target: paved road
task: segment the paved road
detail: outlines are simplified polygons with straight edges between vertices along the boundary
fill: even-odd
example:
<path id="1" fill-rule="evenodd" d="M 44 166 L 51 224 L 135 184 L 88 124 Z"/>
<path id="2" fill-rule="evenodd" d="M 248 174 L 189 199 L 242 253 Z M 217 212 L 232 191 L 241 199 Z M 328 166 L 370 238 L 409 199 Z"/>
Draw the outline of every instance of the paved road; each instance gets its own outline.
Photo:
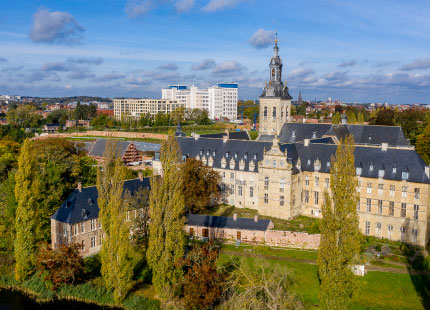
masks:
<path id="1" fill-rule="evenodd" d="M 273 256 L 264 254 L 258 254 L 250 252 L 246 252 L 227 250 L 222 249 L 221 253 L 229 255 L 248 257 L 256 257 L 266 259 L 270 259 L 274 260 L 295 262 L 308 264 L 312 265 L 316 265 L 316 261 L 309 259 L 304 259 L 288 257 Z M 373 271 L 395 273 L 402 274 L 425 275 L 430 275 L 430 272 L 412 270 L 408 270 L 406 266 L 400 268 L 386 267 L 370 265 L 365 266 L 366 271 Z"/>

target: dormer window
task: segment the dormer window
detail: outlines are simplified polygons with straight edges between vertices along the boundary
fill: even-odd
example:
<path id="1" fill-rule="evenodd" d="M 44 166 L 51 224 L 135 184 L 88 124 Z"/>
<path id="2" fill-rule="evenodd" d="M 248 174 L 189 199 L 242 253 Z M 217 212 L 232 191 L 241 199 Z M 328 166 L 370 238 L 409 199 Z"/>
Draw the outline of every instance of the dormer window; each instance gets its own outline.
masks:
<path id="1" fill-rule="evenodd" d="M 321 167 L 321 164 L 319 160 L 316 160 L 314 163 L 314 169 L 315 171 L 319 171 Z"/>
<path id="2" fill-rule="evenodd" d="M 237 151 L 234 155 L 234 158 L 237 159 L 238 155 Z"/>
<path id="3" fill-rule="evenodd" d="M 312 160 L 308 159 L 307 164 L 307 166 L 310 166 L 311 165 L 311 161 Z"/>
<path id="4" fill-rule="evenodd" d="M 203 150 L 200 150 L 200 156 L 203 156 Z"/>
<path id="5" fill-rule="evenodd" d="M 312 135 L 312 139 L 316 139 L 316 132 L 314 131 Z"/>
<path id="6" fill-rule="evenodd" d="M 247 160 L 248 154 L 246 152 L 244 155 L 244 159 Z"/>
<path id="7" fill-rule="evenodd" d="M 409 172 L 405 171 L 403 172 L 402 173 L 402 180 L 408 180 L 409 176 Z"/>
<path id="8" fill-rule="evenodd" d="M 212 154 L 213 157 L 217 156 L 216 155 L 216 151 L 213 151 Z"/>
<path id="9" fill-rule="evenodd" d="M 385 174 L 385 169 L 379 169 L 378 173 L 378 177 L 381 178 L 383 178 Z"/>
<path id="10" fill-rule="evenodd" d="M 296 136 L 296 131 L 292 131 L 292 138 L 295 138 Z"/>
<path id="11" fill-rule="evenodd" d="M 372 137 L 372 135 L 370 133 L 368 136 L 368 140 L 371 141 Z"/>
<path id="12" fill-rule="evenodd" d="M 360 167 L 356 167 L 356 175 L 359 176 L 360 176 L 362 172 L 362 168 Z"/>
<path id="13" fill-rule="evenodd" d="M 397 169 L 395 165 L 394 164 L 392 171 L 393 174 L 397 173 Z"/>
<path id="14" fill-rule="evenodd" d="M 369 170 L 369 171 L 373 171 L 374 165 L 373 167 L 373 163 L 370 163 Z"/>
<path id="15" fill-rule="evenodd" d="M 257 160 L 257 154 L 254 154 L 254 160 Z"/>
<path id="16" fill-rule="evenodd" d="M 226 152 L 225 157 L 228 158 L 229 156 L 229 152 Z"/>
<path id="17" fill-rule="evenodd" d="M 88 200 L 88 205 L 92 205 L 93 203 L 93 201 L 90 197 Z"/>
<path id="18" fill-rule="evenodd" d="M 207 150 L 206 155 L 207 156 L 211 155 L 210 154 L 210 150 Z"/>
<path id="19" fill-rule="evenodd" d="M 327 169 L 329 169 L 331 165 L 330 161 L 329 160 L 326 164 Z"/>

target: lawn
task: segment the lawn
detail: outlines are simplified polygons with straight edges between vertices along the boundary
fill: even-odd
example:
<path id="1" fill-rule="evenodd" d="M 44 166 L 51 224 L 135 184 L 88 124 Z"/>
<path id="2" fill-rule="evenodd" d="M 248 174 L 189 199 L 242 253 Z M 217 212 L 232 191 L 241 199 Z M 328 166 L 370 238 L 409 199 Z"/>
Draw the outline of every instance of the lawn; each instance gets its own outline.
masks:
<path id="1" fill-rule="evenodd" d="M 410 275 L 406 274 L 399 274 L 376 272 L 369 272 L 363 277 L 359 278 L 359 289 L 353 300 L 352 309 L 424 309 L 421 303 L 421 299 L 419 295 L 416 291 Z M 308 264 L 288 261 L 282 261 L 270 259 L 265 259 L 272 264 L 278 264 L 288 269 L 291 273 L 293 288 L 295 292 L 304 303 L 307 309 L 318 309 L 318 298 L 319 284 L 317 274 L 317 266 Z M 305 253 L 309 251 L 301 251 L 293 250 L 289 251 L 279 250 L 284 251 L 283 255 L 300 258 L 311 258 L 313 254 Z M 227 261 L 230 255 L 221 254 L 220 259 L 220 263 Z M 251 257 L 246 257 L 245 259 L 248 263 L 253 264 L 257 258 Z M 280 256 L 280 252 L 271 252 L 272 256 Z M 241 247 L 234 249 L 242 251 Z M 247 248 L 243 246 L 243 251 Z"/>
<path id="2" fill-rule="evenodd" d="M 283 230 L 290 231 L 307 232 L 312 234 L 319 233 L 319 219 L 310 217 L 303 216 L 299 216 L 295 218 L 290 220 L 286 220 L 267 216 L 259 215 L 260 218 L 265 219 L 269 219 L 273 222 L 275 230 Z M 255 214 L 258 214 L 257 210 L 250 209 L 246 208 L 237 208 L 233 206 L 223 204 L 214 208 L 210 213 L 211 215 L 224 216 L 232 216 L 234 212 L 237 213 L 239 217 L 253 218 Z"/>

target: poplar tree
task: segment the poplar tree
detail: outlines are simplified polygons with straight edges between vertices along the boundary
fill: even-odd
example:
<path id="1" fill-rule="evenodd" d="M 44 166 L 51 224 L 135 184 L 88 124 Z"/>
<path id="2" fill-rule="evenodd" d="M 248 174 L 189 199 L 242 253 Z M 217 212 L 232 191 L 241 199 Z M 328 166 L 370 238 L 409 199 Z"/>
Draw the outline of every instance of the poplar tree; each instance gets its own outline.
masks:
<path id="1" fill-rule="evenodd" d="M 14 243 L 15 269 L 15 280 L 22 281 L 29 277 L 34 272 L 35 268 L 37 251 L 37 244 L 38 240 L 36 234 L 36 230 L 38 218 L 38 204 L 37 202 L 39 190 L 39 183 L 36 176 L 35 165 L 35 158 L 32 153 L 31 146 L 31 141 L 27 139 L 24 143 L 18 159 L 18 169 L 15 176 L 15 194 L 17 205 L 15 223 L 16 238 Z"/>
<path id="2" fill-rule="evenodd" d="M 333 115 L 332 120 L 332 124 L 340 124 L 341 122 L 341 116 L 339 112 L 337 112 Z"/>
<path id="3" fill-rule="evenodd" d="M 174 294 L 175 287 L 183 273 L 179 264 L 174 264 L 181 260 L 184 255 L 185 237 L 183 232 L 184 220 L 184 199 L 182 189 L 182 181 L 180 167 L 180 151 L 178 143 L 173 136 L 169 136 L 167 140 L 162 143 L 160 155 L 163 177 L 153 177 L 151 181 L 150 204 L 150 234 L 147 255 L 148 264 L 151 268 L 153 273 L 153 283 L 161 299 L 166 300 Z"/>
<path id="4" fill-rule="evenodd" d="M 97 181 L 99 216 L 104 233 L 102 247 L 100 252 L 101 264 L 101 272 L 106 288 L 113 291 L 114 299 L 116 303 L 120 303 L 126 296 L 132 285 L 133 269 L 133 263 L 132 248 L 129 237 L 130 229 L 126 222 L 126 213 L 128 209 L 128 199 L 123 187 L 126 174 L 126 170 L 118 156 L 118 149 L 117 144 L 108 141 L 104 157 L 104 163 L 102 169 L 98 169 Z"/>
<path id="5" fill-rule="evenodd" d="M 321 239 L 317 262 L 320 281 L 320 308 L 325 309 L 347 309 L 352 295 L 356 289 L 357 285 L 352 269 L 353 264 L 357 262 L 360 248 L 360 237 L 358 216 L 356 208 L 358 198 L 356 192 L 357 181 L 355 176 L 354 157 L 354 141 L 351 135 L 340 141 L 335 156 L 331 160 L 330 185 L 331 193 L 325 192 L 325 199 L 322 208 L 323 218 L 320 225 Z"/>

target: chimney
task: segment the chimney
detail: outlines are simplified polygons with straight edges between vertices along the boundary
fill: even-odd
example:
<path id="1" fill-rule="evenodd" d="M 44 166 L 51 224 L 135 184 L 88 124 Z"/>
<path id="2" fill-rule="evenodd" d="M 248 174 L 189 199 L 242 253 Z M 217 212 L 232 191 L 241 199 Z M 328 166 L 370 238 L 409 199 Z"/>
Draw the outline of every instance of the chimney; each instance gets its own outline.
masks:
<path id="1" fill-rule="evenodd" d="M 143 181 L 143 172 L 141 171 L 139 171 L 138 175 L 139 177 L 139 179 L 142 183 Z"/>
<path id="2" fill-rule="evenodd" d="M 80 182 L 78 182 L 77 187 L 78 191 L 81 192 L 82 192 L 82 183 Z"/>
<path id="3" fill-rule="evenodd" d="M 258 222 L 259 218 L 259 215 L 257 214 L 255 215 L 254 216 L 254 222 Z"/>
<path id="4" fill-rule="evenodd" d="M 425 166 L 425 173 L 428 178 L 430 178 L 430 166 Z"/>
<path id="5" fill-rule="evenodd" d="M 307 147 L 309 146 L 310 139 L 305 139 L 304 142 L 304 146 Z"/>
<path id="6" fill-rule="evenodd" d="M 388 147 L 388 143 L 383 142 L 381 145 L 381 150 L 383 151 L 387 151 Z"/>
<path id="7" fill-rule="evenodd" d="M 199 134 L 195 134 L 194 137 L 195 140 L 199 140 L 200 135 Z"/>
<path id="8" fill-rule="evenodd" d="M 234 213 L 233 216 L 233 221 L 237 221 L 237 213 Z"/>
<path id="9" fill-rule="evenodd" d="M 229 135 L 227 134 L 228 135 L 223 135 L 223 143 L 226 143 L 229 139 Z"/>

